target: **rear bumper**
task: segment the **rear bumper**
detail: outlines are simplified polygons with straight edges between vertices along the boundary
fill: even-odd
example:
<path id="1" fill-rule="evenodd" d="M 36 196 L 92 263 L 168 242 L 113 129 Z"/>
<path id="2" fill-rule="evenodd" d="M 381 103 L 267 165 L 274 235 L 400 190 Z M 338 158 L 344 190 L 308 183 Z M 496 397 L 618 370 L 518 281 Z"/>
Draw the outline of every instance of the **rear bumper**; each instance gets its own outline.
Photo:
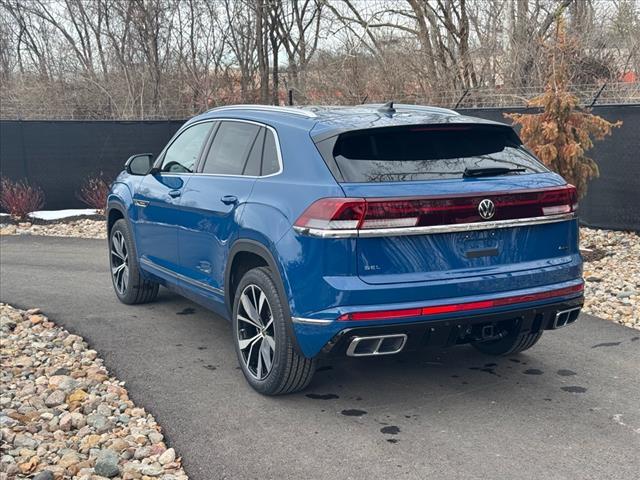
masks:
<path id="1" fill-rule="evenodd" d="M 447 313 L 443 313 L 371 320 L 337 320 L 342 315 L 353 311 L 408 309 L 433 305 L 451 304 L 501 299 L 524 295 L 535 295 L 546 292 L 560 292 L 569 287 L 575 287 L 583 284 L 581 277 L 574 280 L 527 289 L 504 291 L 498 294 L 487 293 L 482 295 L 455 297 L 433 301 L 355 306 L 348 306 L 326 310 L 302 318 L 294 315 L 292 319 L 293 328 L 302 353 L 307 357 L 315 357 L 321 353 L 326 354 L 332 351 L 344 335 L 355 336 L 375 335 L 379 332 L 388 333 L 409 333 L 410 339 L 405 348 L 410 350 L 415 344 L 417 335 L 422 346 L 445 346 L 453 340 L 442 341 L 435 338 L 450 335 L 451 326 L 457 329 L 459 324 L 461 329 L 465 326 L 518 318 L 519 329 L 529 329 L 531 325 L 542 325 L 542 328 L 549 328 L 557 312 L 581 306 L 583 302 L 583 293 L 579 292 L 549 298 L 487 308 Z M 423 340 L 428 329 L 430 340 Z M 376 298 L 372 291 L 370 298 Z"/>
<path id="2" fill-rule="evenodd" d="M 354 337 L 397 335 L 406 334 L 406 342 L 402 351 L 409 351 L 429 347 L 447 347 L 467 343 L 480 335 L 483 327 L 490 325 L 496 327 L 507 322 L 518 333 L 534 333 L 539 331 L 559 328 L 571 324 L 576 320 L 578 311 L 582 307 L 584 298 L 580 297 L 535 307 L 521 308 L 505 312 L 480 314 L 459 318 L 452 318 L 397 324 L 358 326 L 341 330 L 328 341 L 320 351 L 321 356 L 345 356 Z"/>

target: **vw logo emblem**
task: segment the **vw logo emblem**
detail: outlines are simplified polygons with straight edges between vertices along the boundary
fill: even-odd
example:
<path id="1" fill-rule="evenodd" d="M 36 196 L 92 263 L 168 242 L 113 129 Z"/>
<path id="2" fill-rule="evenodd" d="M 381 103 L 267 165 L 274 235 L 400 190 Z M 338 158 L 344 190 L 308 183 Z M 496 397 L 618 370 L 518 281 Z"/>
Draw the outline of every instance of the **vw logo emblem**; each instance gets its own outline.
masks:
<path id="1" fill-rule="evenodd" d="M 483 219 L 488 220 L 492 218 L 495 214 L 495 206 L 493 202 L 489 199 L 483 199 L 478 206 L 478 210 L 479 214 Z"/>

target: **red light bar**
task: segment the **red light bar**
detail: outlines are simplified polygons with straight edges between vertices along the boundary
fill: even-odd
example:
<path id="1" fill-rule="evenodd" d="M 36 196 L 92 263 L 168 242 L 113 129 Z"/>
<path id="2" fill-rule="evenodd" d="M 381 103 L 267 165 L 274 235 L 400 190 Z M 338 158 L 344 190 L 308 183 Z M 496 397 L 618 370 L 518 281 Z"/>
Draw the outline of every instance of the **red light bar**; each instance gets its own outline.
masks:
<path id="1" fill-rule="evenodd" d="M 419 316 L 423 313 L 421 308 L 415 308 L 413 309 L 389 310 L 385 311 L 357 312 L 343 315 L 337 319 L 339 320 L 370 320 L 389 319 Z"/>
<path id="2" fill-rule="evenodd" d="M 407 309 L 361 312 L 355 312 L 341 315 L 337 321 L 351 321 L 382 320 L 411 317 L 433 315 L 483 309 L 500 306 L 510 305 L 553 298 L 568 295 L 575 293 L 583 292 L 585 284 L 581 284 L 560 289 L 537 293 L 482 301 L 414 308 Z"/>
<path id="3" fill-rule="evenodd" d="M 479 214 L 479 203 L 485 199 L 491 200 L 495 207 L 495 215 L 489 218 L 494 221 L 541 217 L 575 212 L 577 208 L 577 191 L 573 185 L 511 192 L 494 192 L 467 194 L 455 196 L 441 196 L 409 198 L 323 198 L 312 204 L 295 222 L 295 227 L 323 230 L 365 230 L 387 228 L 408 228 L 422 226 L 453 225 L 463 223 L 473 223 L 486 221 Z"/>

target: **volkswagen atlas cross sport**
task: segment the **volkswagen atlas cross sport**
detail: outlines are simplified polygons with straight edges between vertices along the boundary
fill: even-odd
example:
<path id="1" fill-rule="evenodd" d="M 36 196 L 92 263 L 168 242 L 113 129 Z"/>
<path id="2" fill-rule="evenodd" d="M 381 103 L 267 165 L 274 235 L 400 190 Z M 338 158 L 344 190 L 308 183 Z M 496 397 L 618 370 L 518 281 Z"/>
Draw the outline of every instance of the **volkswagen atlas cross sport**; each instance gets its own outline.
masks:
<path id="1" fill-rule="evenodd" d="M 388 355 L 424 347 L 469 344 L 488 355 L 512 355 L 534 346 L 544 332 L 575 323 L 583 302 L 582 262 L 578 247 L 577 197 L 575 188 L 547 169 L 524 147 L 513 128 L 441 108 L 389 104 L 351 107 L 277 107 L 242 105 L 216 108 L 185 123 L 155 160 L 150 154 L 132 155 L 112 187 L 108 199 L 108 239 L 112 280 L 117 297 L 127 305 L 155 300 L 161 284 L 229 319 L 239 364 L 250 386 L 264 394 L 282 394 L 306 388 L 313 375 L 318 357 L 334 355 L 357 357 Z"/>

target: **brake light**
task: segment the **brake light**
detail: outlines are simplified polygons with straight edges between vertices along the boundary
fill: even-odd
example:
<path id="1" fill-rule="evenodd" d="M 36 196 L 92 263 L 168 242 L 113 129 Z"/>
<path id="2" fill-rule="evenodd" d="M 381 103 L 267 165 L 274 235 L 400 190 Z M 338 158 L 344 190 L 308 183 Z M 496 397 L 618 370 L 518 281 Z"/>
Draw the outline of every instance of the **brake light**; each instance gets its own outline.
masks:
<path id="1" fill-rule="evenodd" d="M 565 188 L 544 191 L 540 200 L 543 215 L 550 215 L 574 212 L 578 210 L 578 199 L 577 190 L 575 186 L 568 184 Z"/>
<path id="2" fill-rule="evenodd" d="M 366 207 L 365 199 L 333 198 L 323 198 L 312 204 L 298 219 L 294 225 L 299 227 L 326 230 L 357 229 L 361 221 Z"/>
<path id="3" fill-rule="evenodd" d="M 421 226 L 451 225 L 456 224 L 538 217 L 570 213 L 577 210 L 577 192 L 575 186 L 567 185 L 562 187 L 537 190 L 463 195 L 452 197 L 433 197 L 394 199 L 334 198 L 321 199 L 312 204 L 297 220 L 294 225 L 300 228 L 323 230 L 356 230 L 402 228 Z M 480 216 L 479 203 L 488 198 L 494 205 L 494 214 L 489 218 Z"/>
<path id="4" fill-rule="evenodd" d="M 542 300 L 584 292 L 584 284 L 582 284 L 555 290 L 525 295 L 521 295 L 481 301 L 423 307 L 407 309 L 359 312 L 354 312 L 342 315 L 338 317 L 338 321 L 352 321 L 385 320 L 400 318 L 425 316 L 485 309 L 495 307 Z"/>

